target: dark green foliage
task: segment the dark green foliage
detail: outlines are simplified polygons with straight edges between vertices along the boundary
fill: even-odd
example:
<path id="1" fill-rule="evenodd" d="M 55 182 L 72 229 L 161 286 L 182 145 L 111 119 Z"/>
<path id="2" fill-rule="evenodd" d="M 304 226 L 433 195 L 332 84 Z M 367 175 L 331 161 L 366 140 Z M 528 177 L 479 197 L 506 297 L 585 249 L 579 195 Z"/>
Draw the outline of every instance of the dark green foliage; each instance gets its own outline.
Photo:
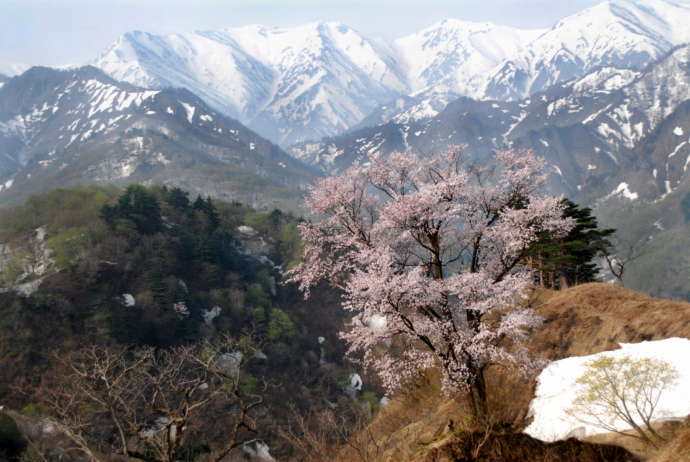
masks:
<path id="1" fill-rule="evenodd" d="M 286 312 L 278 308 L 272 308 L 270 312 L 270 320 L 267 327 L 266 336 L 267 340 L 272 341 L 281 340 L 289 340 L 296 334 L 296 330 L 294 324 Z"/>
<path id="2" fill-rule="evenodd" d="M 101 216 L 111 229 L 118 229 L 118 226 L 126 226 L 125 222 L 129 222 L 133 223 L 139 233 L 147 235 L 153 234 L 161 230 L 162 226 L 162 221 L 159 202 L 156 196 L 141 185 L 130 185 L 119 198 L 116 204 L 111 205 L 109 204 L 104 205 L 101 211 Z"/>
<path id="3" fill-rule="evenodd" d="M 294 216 L 275 210 L 269 213 L 260 213 L 238 203 L 223 203 L 200 197 L 191 202 L 186 192 L 176 188 L 131 186 L 117 194 L 112 190 L 93 188 L 49 192 L 6 214 L 6 220 L 0 221 L 0 234 L 14 247 L 31 238 L 34 227 L 44 226 L 47 230 L 46 242 L 60 271 L 52 272 L 42 283 L 38 292 L 28 297 L 11 292 L 0 293 L 0 350 L 6 353 L 0 360 L 0 397 L 9 391 L 2 385 L 11 382 L 15 373 L 27 375 L 27 371 L 46 367 L 53 352 L 88 342 L 115 343 L 133 345 L 145 344 L 164 347 L 197 340 L 212 332 L 225 332 L 235 335 L 249 334 L 263 342 L 280 343 L 290 359 L 281 366 L 290 367 L 301 360 L 300 349 L 314 349 L 313 339 L 330 329 L 336 318 L 307 315 L 305 301 L 293 287 L 279 284 L 280 274 L 274 266 L 286 267 L 299 256 L 300 244 Z M 207 327 L 202 314 L 216 306 L 221 308 L 220 316 Z M 237 231 L 239 225 L 253 226 L 256 234 L 248 236 Z M 179 302 L 185 303 L 189 314 L 174 312 L 173 305 Z M 125 306 L 123 294 L 134 296 L 135 306 Z M 262 249 L 253 257 L 248 250 L 253 245 Z M 310 333 L 303 327 L 312 325 L 318 333 Z M 53 207 L 61 207 L 65 214 L 53 213 Z"/>
<path id="4" fill-rule="evenodd" d="M 563 200 L 564 209 L 563 216 L 575 219 L 575 226 L 565 238 L 554 238 L 551 234 L 544 233 L 539 240 L 530 246 L 528 258 L 529 263 L 538 273 L 539 283 L 544 286 L 552 288 L 561 288 L 573 285 L 596 281 L 599 270 L 594 258 L 602 255 L 610 250 L 611 244 L 608 239 L 616 230 L 610 229 L 600 229 L 596 218 L 591 214 L 592 210 L 586 207 L 582 208 L 568 199 Z"/>
<path id="5" fill-rule="evenodd" d="M 176 187 L 169 190 L 164 190 L 164 201 L 170 206 L 179 210 L 186 210 L 189 206 L 189 194 L 179 188 Z"/>
<path id="6" fill-rule="evenodd" d="M 39 397 L 16 392 L 44 384 L 55 372 L 55 354 L 61 357 L 87 344 L 166 347 L 190 343 L 222 334 L 247 339 L 260 346 L 264 357 L 252 362 L 241 384 L 244 393 L 262 392 L 265 378 L 280 385 L 280 392 L 267 396 L 272 406 L 270 424 L 284 424 L 285 395 L 303 408 L 337 399 L 342 393 L 332 377 L 345 354 L 334 333 L 343 325 L 343 311 L 327 308 L 338 306 L 338 294 L 318 288 L 309 304 L 293 286 L 280 284 L 281 271 L 298 259 L 301 248 L 296 217 L 280 211 L 261 213 L 246 206 L 198 197 L 190 201 L 188 194 L 177 188 L 132 186 L 123 191 L 95 188 L 53 191 L 32 199 L 0 217 L 0 241 L 18 250 L 30 244 L 39 225 L 47 231 L 45 242 L 55 261 L 36 292 L 27 296 L 12 291 L 0 292 L 0 402 L 31 415 L 42 415 L 44 411 L 28 404 L 39 401 Z M 318 336 L 326 336 L 329 368 L 320 368 Z M 190 458 L 209 451 L 209 447 L 186 447 Z M 208 324 L 204 319 L 204 314 L 219 306 L 220 315 Z M 252 226 L 253 232 L 239 232 L 241 225 Z M 185 304 L 185 313 L 173 310 L 176 304 Z M 134 307 L 124 303 L 132 295 Z"/>

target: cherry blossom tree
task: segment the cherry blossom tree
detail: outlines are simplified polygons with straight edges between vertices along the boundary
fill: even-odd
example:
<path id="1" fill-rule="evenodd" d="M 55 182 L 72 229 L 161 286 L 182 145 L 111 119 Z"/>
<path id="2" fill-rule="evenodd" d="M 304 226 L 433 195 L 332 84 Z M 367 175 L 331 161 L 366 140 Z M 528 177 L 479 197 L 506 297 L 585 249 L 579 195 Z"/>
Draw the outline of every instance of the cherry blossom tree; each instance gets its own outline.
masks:
<path id="1" fill-rule="evenodd" d="M 543 163 L 528 151 L 498 152 L 493 161 L 485 165 L 470 164 L 459 148 L 439 156 L 422 159 L 407 153 L 373 158 L 369 165 L 353 167 L 342 175 L 323 179 L 311 190 L 305 203 L 317 219 L 300 225 L 304 248 L 303 261 L 288 274 L 308 298 L 311 288 L 323 280 L 343 290 L 343 307 L 353 313 L 352 323 L 342 335 L 349 345 L 348 353 L 376 371 L 391 394 L 426 368 L 440 365 L 444 389 L 449 392 L 464 389 L 469 391 L 475 416 L 480 417 L 486 413 L 485 367 L 495 363 L 509 363 L 524 371 L 535 365 L 522 345 L 529 329 L 541 321 L 524 302 L 525 291 L 531 280 L 530 268 L 522 262 L 526 249 L 541 231 L 565 235 L 573 224 L 562 216 L 561 198 L 542 195 L 539 191 L 544 181 Z"/>

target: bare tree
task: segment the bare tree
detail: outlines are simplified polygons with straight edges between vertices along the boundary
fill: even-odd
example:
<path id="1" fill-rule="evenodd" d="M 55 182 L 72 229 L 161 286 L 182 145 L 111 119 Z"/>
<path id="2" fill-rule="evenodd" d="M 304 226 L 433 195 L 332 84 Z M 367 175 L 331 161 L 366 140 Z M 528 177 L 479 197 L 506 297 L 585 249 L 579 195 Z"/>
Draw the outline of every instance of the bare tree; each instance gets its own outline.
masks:
<path id="1" fill-rule="evenodd" d="M 280 431 L 281 437 L 286 440 L 295 452 L 299 454 L 300 460 L 307 462 L 320 462 L 328 460 L 335 462 L 356 460 L 362 462 L 368 462 L 376 460 L 383 454 L 383 447 L 373 432 L 369 420 L 362 412 L 355 409 L 340 409 L 340 413 L 327 409 L 315 412 L 301 413 L 292 405 L 291 410 L 291 418 L 288 426 Z"/>
<path id="2" fill-rule="evenodd" d="M 644 244 L 640 242 L 632 243 L 622 240 L 618 238 L 612 237 L 611 240 L 616 253 L 604 252 L 603 255 L 609 270 L 620 286 L 624 288 L 624 277 L 625 271 L 629 264 L 638 259 L 644 255 Z"/>
<path id="3" fill-rule="evenodd" d="M 199 442 L 206 417 L 221 409 L 224 417 L 213 424 L 222 423 L 222 442 L 213 449 L 208 460 L 218 462 L 234 449 L 255 440 L 256 429 L 252 411 L 263 403 L 262 390 L 246 391 L 242 385 L 243 367 L 252 347 L 225 337 L 216 341 L 206 341 L 191 345 L 158 350 L 148 347 L 134 349 L 91 346 L 59 359 L 64 371 L 62 375 L 42 387 L 39 394 L 52 411 L 57 428 L 72 441 L 76 449 L 95 462 L 99 460 L 98 453 L 114 453 L 149 462 L 173 462 L 181 459 L 184 446 L 192 440 Z"/>
<path id="4" fill-rule="evenodd" d="M 595 426 L 609 432 L 613 432 L 636 438 L 657 448 L 657 443 L 666 440 L 653 428 L 653 423 L 660 399 L 664 391 L 677 380 L 678 374 L 672 365 L 663 360 L 646 358 L 634 359 L 627 356 L 616 358 L 609 356 L 603 356 L 587 363 L 587 370 L 576 382 L 581 387 L 569 413 L 582 422 Z M 635 431 L 634 435 L 620 430 L 621 422 Z"/>

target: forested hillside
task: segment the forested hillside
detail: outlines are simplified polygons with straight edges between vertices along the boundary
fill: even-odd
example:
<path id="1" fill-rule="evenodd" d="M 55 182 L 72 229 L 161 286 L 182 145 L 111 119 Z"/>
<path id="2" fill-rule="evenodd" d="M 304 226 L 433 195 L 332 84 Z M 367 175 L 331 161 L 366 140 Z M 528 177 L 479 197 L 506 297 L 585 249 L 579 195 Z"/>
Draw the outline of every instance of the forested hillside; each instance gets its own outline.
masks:
<path id="1" fill-rule="evenodd" d="M 35 416 L 48 412 L 37 395 L 46 379 L 60 369 L 58 358 L 70 357 L 73 351 L 92 344 L 102 348 L 174 348 L 226 336 L 253 347 L 239 385 L 244 393 L 261 393 L 265 402 L 255 417 L 260 439 L 269 443 L 274 454 L 289 453 L 285 441 L 277 439 L 277 428 L 289 419 L 288 404 L 314 410 L 343 401 L 342 413 L 352 405 L 346 395 L 349 373 L 340 360 L 343 356 L 335 334 L 341 323 L 335 293 L 319 289 L 309 311 L 297 290 L 281 283 L 281 275 L 300 256 L 300 241 L 295 227 L 298 218 L 281 212 L 259 213 L 238 203 L 226 203 L 205 198 L 191 198 L 183 190 L 133 185 L 124 190 L 94 187 L 54 191 L 30 198 L 24 205 L 4 213 L 0 221 L 0 286 L 0 402 Z"/>

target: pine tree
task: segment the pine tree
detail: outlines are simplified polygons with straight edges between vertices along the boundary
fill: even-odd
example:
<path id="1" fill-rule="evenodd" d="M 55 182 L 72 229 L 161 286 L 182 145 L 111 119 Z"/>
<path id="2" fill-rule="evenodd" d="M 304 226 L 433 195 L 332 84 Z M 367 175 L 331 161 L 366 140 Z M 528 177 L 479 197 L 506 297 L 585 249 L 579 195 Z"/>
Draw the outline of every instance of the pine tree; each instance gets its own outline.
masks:
<path id="1" fill-rule="evenodd" d="M 608 239 L 615 231 L 614 229 L 600 229 L 596 218 L 591 214 L 592 210 L 586 207 L 582 208 L 565 198 L 562 202 L 563 208 L 563 217 L 575 219 L 575 227 L 564 237 L 556 238 L 549 233 L 542 233 L 540 239 L 532 244 L 527 259 L 529 265 L 538 271 L 537 275 L 540 285 L 551 288 L 562 288 L 583 283 L 596 281 L 599 269 L 594 260 L 612 247 Z"/>

